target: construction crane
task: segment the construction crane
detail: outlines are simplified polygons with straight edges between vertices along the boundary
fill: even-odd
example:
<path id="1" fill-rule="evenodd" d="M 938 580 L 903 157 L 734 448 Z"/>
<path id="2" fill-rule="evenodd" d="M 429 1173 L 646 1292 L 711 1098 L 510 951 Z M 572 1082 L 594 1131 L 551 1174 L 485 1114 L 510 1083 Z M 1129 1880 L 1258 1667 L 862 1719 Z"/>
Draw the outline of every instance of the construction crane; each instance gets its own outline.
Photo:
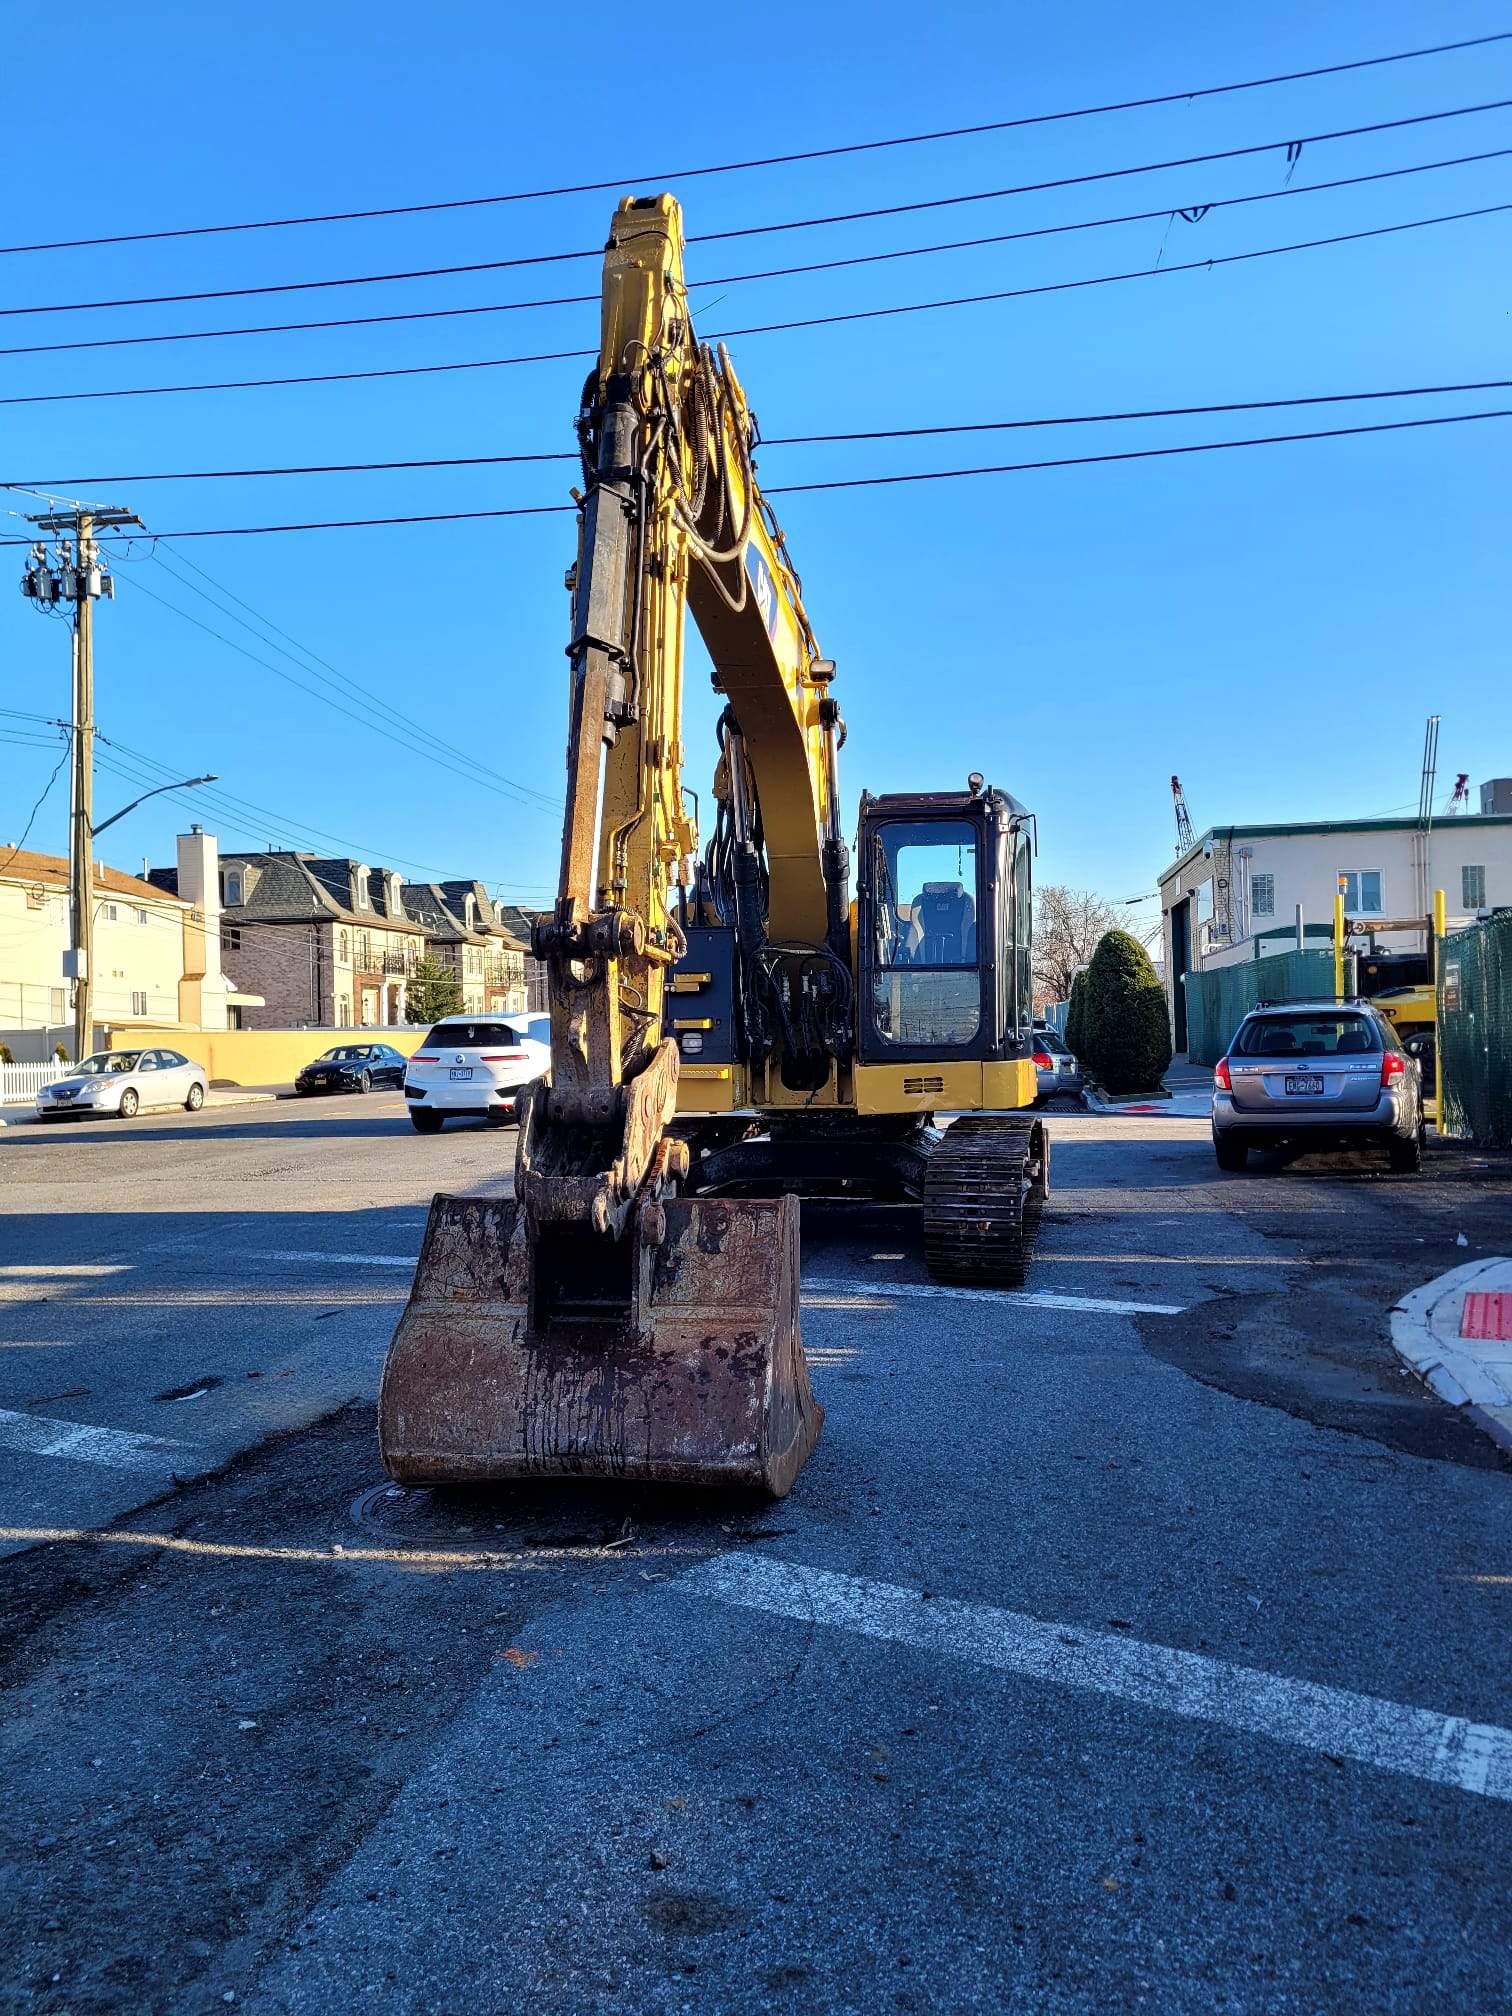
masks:
<path id="1" fill-rule="evenodd" d="M 1174 805 L 1177 835 L 1177 850 L 1178 858 L 1188 852 L 1195 844 L 1194 830 L 1179 777 L 1173 774 L 1171 778 L 1171 788 Z"/>
<path id="2" fill-rule="evenodd" d="M 1457 773 L 1453 790 L 1446 804 L 1444 816 L 1451 817 L 1458 816 L 1468 810 L 1469 802 L 1469 773 Z"/>
<path id="3" fill-rule="evenodd" d="M 755 480 L 753 420 L 729 358 L 696 342 L 684 279 L 682 212 L 665 194 L 620 203 L 604 257 L 601 356 L 584 389 L 578 432 L 583 470 L 571 637 L 566 805 L 557 903 L 531 941 L 548 972 L 551 1078 L 532 1088 L 520 1117 L 512 1190 L 434 1200 L 409 1303 L 388 1352 L 379 1403 L 380 1451 L 395 1479 L 426 1482 L 569 1476 L 789 1489 L 820 1431 L 799 1337 L 798 1191 L 917 1199 L 929 1271 L 942 1281 L 1022 1282 L 1048 1182 L 1048 1144 L 1032 1103 L 1031 812 L 974 771 L 961 788 L 860 798 L 855 902 L 837 769 L 846 730 L 781 532 Z M 691 609 L 722 695 L 713 830 L 701 859 L 684 783 L 682 643 Z M 940 1131 L 936 1112 L 965 1115 Z"/>

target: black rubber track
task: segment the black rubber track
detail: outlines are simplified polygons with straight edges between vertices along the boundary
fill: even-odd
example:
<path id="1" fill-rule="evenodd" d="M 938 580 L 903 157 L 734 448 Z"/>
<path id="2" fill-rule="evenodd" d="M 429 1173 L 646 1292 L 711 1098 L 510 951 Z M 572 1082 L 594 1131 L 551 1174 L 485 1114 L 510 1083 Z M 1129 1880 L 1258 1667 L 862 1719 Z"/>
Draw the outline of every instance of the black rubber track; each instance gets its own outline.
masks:
<path id="1" fill-rule="evenodd" d="M 1027 1275 L 1049 1182 L 1049 1144 L 1042 1121 L 1030 1114 L 992 1115 L 965 1115 L 949 1127 L 927 1163 L 923 1200 L 924 1255 L 931 1275 L 936 1281 L 985 1286 L 1023 1286 Z"/>

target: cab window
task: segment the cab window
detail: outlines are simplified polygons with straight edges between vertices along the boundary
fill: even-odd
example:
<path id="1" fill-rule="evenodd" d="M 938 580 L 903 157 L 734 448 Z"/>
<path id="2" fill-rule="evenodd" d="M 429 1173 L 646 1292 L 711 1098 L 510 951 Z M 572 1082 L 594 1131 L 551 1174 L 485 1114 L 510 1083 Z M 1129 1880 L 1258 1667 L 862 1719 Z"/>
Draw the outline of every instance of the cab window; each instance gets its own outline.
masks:
<path id="1" fill-rule="evenodd" d="M 870 877 L 874 895 L 875 933 L 870 1003 L 874 1028 L 883 1041 L 914 1049 L 961 1046 L 974 1040 L 980 1027 L 981 1005 L 977 957 L 978 842 L 971 822 L 914 821 L 888 821 L 872 831 Z"/>

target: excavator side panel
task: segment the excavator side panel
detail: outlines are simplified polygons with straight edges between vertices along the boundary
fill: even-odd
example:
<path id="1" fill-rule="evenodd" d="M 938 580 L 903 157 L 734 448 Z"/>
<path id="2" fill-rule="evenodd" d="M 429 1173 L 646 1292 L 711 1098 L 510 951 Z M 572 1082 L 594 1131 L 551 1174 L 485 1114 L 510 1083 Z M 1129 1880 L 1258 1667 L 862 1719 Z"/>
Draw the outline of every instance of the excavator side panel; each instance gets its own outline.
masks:
<path id="1" fill-rule="evenodd" d="M 588 1232 L 553 1254 L 549 1239 L 530 1248 L 524 1211 L 512 1199 L 439 1195 L 432 1206 L 415 1283 L 388 1354 L 379 1401 L 380 1446 L 387 1471 L 399 1481 L 458 1483 L 561 1477 L 749 1488 L 784 1497 L 816 1440 L 823 1415 L 809 1388 L 798 1323 L 798 1205 L 796 1200 L 671 1200 L 643 1209 L 623 1242 L 607 1242 Z M 592 1259 L 617 1256 L 626 1278 L 594 1277 Z M 549 1301 L 544 1288 L 554 1272 L 573 1290 Z"/>

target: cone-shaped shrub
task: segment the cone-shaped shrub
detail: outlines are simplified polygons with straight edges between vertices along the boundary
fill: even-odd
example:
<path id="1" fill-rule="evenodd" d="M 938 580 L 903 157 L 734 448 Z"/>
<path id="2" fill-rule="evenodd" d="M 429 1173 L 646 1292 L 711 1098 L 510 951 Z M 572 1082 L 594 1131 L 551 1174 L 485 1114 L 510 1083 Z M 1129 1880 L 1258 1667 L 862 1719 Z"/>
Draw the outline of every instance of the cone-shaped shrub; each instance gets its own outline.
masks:
<path id="1" fill-rule="evenodd" d="M 1085 1070 L 1113 1094 L 1157 1090 L 1173 1056 L 1165 995 L 1148 954 L 1138 940 L 1126 931 L 1112 930 L 1100 940 L 1086 973 L 1082 996 L 1081 1045 L 1075 1045 Z"/>

